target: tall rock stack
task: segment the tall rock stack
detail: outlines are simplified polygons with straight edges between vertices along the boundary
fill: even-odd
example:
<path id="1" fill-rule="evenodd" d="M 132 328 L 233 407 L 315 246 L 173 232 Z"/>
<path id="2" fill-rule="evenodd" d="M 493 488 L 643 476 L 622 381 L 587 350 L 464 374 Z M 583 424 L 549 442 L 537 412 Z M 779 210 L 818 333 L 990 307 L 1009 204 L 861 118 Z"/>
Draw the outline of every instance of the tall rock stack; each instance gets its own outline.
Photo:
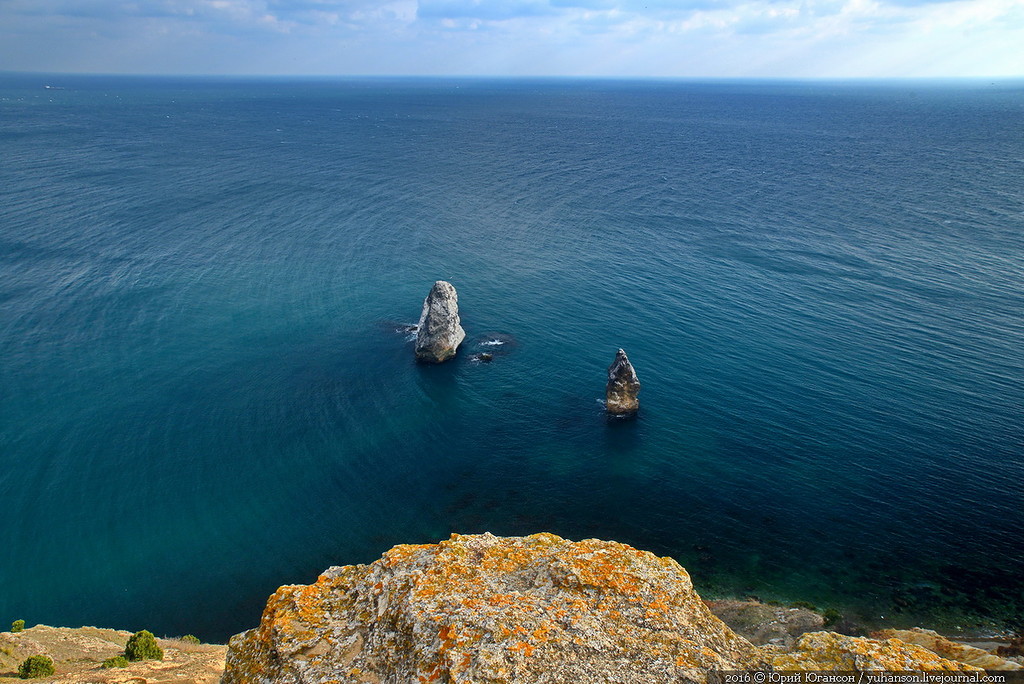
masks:
<path id="1" fill-rule="evenodd" d="M 447 281 L 436 281 L 424 302 L 418 326 L 415 350 L 417 360 L 430 363 L 440 363 L 454 356 L 459 345 L 465 337 L 465 332 L 460 324 L 456 289 Z"/>
<path id="2" fill-rule="evenodd" d="M 608 370 L 608 381 L 606 387 L 606 409 L 609 414 L 624 417 L 635 415 L 639 408 L 638 394 L 641 387 L 635 371 L 623 349 L 619 349 L 613 362 Z"/>

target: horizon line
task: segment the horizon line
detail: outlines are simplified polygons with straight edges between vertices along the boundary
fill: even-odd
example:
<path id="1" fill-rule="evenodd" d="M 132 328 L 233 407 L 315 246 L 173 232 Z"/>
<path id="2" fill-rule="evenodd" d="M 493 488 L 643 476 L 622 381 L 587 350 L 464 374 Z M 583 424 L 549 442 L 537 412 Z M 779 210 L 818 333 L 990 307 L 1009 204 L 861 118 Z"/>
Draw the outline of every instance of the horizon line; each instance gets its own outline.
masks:
<path id="1" fill-rule="evenodd" d="M 298 73 L 290 74 L 255 73 L 127 72 L 94 72 L 31 70 L 10 70 L 0 69 L 0 76 L 105 77 L 190 79 L 295 80 L 474 80 L 595 81 L 622 81 L 626 82 L 645 81 L 676 82 L 920 82 L 967 82 L 990 81 L 995 82 L 1024 81 L 1024 75 L 936 76 L 679 76 L 633 75 L 513 74 L 335 74 Z"/>

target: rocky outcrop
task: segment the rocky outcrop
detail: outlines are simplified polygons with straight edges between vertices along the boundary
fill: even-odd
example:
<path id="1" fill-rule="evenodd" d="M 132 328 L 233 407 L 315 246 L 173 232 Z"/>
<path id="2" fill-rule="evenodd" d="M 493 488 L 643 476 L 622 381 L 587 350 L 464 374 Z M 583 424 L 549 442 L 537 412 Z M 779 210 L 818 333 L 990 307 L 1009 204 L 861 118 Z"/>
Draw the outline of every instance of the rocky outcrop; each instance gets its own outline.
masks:
<path id="1" fill-rule="evenodd" d="M 978 671 L 977 667 L 942 657 L 920 646 L 906 643 L 894 638 L 882 640 L 847 636 L 832 632 L 811 632 L 801 636 L 790 651 L 776 654 L 771 658 L 771 664 L 775 670 L 798 671 L 825 670 L 830 671 L 866 671 L 881 670 L 904 671 Z"/>
<path id="2" fill-rule="evenodd" d="M 91 627 L 69 628 L 38 625 L 17 633 L 0 633 L 0 679 L 17 676 L 18 665 L 31 655 L 45 655 L 54 660 L 55 674 L 45 681 L 65 684 L 82 682 L 116 684 L 139 683 L 213 684 L 219 681 L 224 669 L 226 647 L 222 645 L 195 644 L 175 639 L 157 639 L 158 644 L 164 650 L 164 660 L 132 662 L 127 667 L 105 669 L 100 666 L 104 660 L 124 653 L 125 645 L 132 632 Z"/>
<path id="3" fill-rule="evenodd" d="M 547 533 L 507 539 L 485 534 L 452 537 L 438 544 L 395 547 L 373 564 L 330 568 L 311 586 L 283 586 L 270 598 L 259 627 L 230 639 L 225 684 L 249 682 L 313 683 L 318 682 L 448 682 L 489 684 L 547 682 L 573 682 L 634 684 L 706 679 L 706 670 L 757 667 L 760 652 L 711 614 L 693 588 L 687 572 L 674 561 L 617 543 L 594 540 L 571 542 Z"/>
<path id="4" fill-rule="evenodd" d="M 465 337 L 465 332 L 461 326 L 458 311 L 458 303 L 456 289 L 447 281 L 436 281 L 424 302 L 417 330 L 415 352 L 417 360 L 432 363 L 440 363 L 454 356 L 458 347 Z"/>
<path id="5" fill-rule="evenodd" d="M 824 618 L 819 614 L 808 609 L 768 605 L 757 601 L 720 600 L 706 602 L 711 611 L 732 629 L 756 645 L 772 644 L 787 647 L 791 647 L 796 638 L 805 633 L 820 630 L 824 627 Z"/>
<path id="6" fill-rule="evenodd" d="M 995 653 L 998 655 L 1016 659 L 1016 662 L 1020 662 L 1024 663 L 1024 649 L 1024 637 L 1018 632 L 1017 636 L 1010 639 L 1008 643 L 1002 644 L 996 647 Z"/>
<path id="7" fill-rule="evenodd" d="M 580 681 L 589 684 L 666 684 L 684 681 L 707 682 L 710 670 L 747 669 L 860 671 L 887 670 L 973 671 L 979 668 L 953 659 L 963 652 L 947 649 L 948 658 L 921 646 L 893 638 L 871 639 L 818 631 L 802 634 L 789 648 L 775 643 L 757 648 L 714 616 L 693 589 L 688 573 L 673 560 L 616 543 L 594 540 L 571 542 L 550 534 L 505 538 L 483 535 L 457 535 L 437 544 L 396 546 L 372 564 L 329 568 L 313 585 L 282 586 L 269 600 L 259 627 L 231 638 L 223 683 L 279 682 L 284 684 L 448 682 L 460 684 L 532 684 Z M 817 621 L 781 608 L 787 634 Z M 754 623 L 771 616 L 760 610 Z"/>
<path id="8" fill-rule="evenodd" d="M 635 415 L 639 408 L 638 394 L 641 386 L 634 369 L 623 349 L 619 349 L 613 362 L 608 370 L 608 379 L 606 387 L 606 408 L 609 414 L 625 417 Z"/>
<path id="9" fill-rule="evenodd" d="M 918 645 L 944 658 L 957 661 L 987 670 L 1019 670 L 1024 669 L 1022 665 L 981 649 L 947 639 L 933 631 L 919 628 L 907 630 L 886 629 L 871 633 L 871 637 L 877 639 L 888 639 L 895 638 L 905 643 Z"/>

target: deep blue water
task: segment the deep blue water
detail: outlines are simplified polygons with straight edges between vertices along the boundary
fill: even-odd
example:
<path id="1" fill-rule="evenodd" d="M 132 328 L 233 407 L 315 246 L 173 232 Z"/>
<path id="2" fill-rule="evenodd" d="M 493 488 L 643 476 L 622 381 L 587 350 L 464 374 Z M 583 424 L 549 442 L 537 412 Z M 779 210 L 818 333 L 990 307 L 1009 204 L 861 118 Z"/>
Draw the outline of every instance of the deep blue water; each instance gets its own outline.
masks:
<path id="1" fill-rule="evenodd" d="M 395 543 L 436 541 L 455 531 L 610 538 L 674 557 L 690 570 L 701 593 L 810 601 L 878 622 L 1022 620 L 1024 605 L 1024 83 L 720 83 L 439 80 L 233 81 L 5 75 L 0 84 L 0 620 L 112 626 L 219 640 L 256 624 L 266 596 L 281 584 L 308 582 L 329 565 L 371 561 Z M 440 367 L 417 366 L 405 333 L 435 279 L 455 284 L 468 337 L 458 359 Z M 600 406 L 607 367 L 619 346 L 626 349 L 643 383 L 638 420 L 608 424 Z M 497 338 L 493 364 L 469 358 Z"/>

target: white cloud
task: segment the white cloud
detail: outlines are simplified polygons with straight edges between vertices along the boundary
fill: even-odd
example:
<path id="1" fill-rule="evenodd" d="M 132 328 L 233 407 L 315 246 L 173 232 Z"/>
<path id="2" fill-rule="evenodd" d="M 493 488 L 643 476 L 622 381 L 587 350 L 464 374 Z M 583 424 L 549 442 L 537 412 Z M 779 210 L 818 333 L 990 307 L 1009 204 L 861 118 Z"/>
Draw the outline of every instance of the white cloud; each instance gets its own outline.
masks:
<path id="1" fill-rule="evenodd" d="M 773 76 L 1024 75 L 1024 0 L 603 0 L 107 0 L 0 0 L 0 69 L 260 73 L 418 73 L 703 76 Z"/>

